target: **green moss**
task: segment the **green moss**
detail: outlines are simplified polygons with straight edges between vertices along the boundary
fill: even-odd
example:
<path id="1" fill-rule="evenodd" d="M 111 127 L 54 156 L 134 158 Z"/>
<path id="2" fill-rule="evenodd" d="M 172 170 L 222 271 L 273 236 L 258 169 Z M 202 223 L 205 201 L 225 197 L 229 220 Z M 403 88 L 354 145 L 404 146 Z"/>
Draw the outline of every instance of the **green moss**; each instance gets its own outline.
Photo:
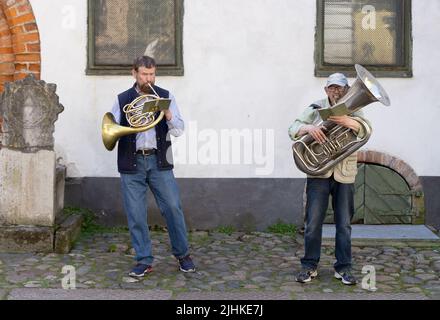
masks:
<path id="1" fill-rule="evenodd" d="M 236 231 L 236 229 L 232 226 L 221 226 L 214 230 L 214 232 L 222 233 L 225 234 L 230 235 Z"/>
<path id="2" fill-rule="evenodd" d="M 296 226 L 292 224 L 288 224 L 284 223 L 280 220 L 278 222 L 268 227 L 267 230 L 270 233 L 286 235 L 295 236 L 297 231 L 297 227 Z"/>
<path id="3" fill-rule="evenodd" d="M 128 233 L 128 227 L 106 227 L 98 224 L 96 214 L 92 210 L 84 208 L 72 207 L 64 207 L 64 213 L 68 215 L 77 214 L 81 215 L 83 217 L 83 221 L 81 229 L 82 234 L 108 233 Z"/>

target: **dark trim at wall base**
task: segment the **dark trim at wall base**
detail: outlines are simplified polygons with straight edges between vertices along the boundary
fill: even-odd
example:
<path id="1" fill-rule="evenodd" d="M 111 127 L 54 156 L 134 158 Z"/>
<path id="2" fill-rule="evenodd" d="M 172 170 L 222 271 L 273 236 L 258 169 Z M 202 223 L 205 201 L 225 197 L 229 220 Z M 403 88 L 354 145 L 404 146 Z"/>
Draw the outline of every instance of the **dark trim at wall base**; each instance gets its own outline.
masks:
<path id="1" fill-rule="evenodd" d="M 286 223 L 302 224 L 302 216 L 304 179 L 254 179 L 182 178 L 177 180 L 181 194 L 182 205 L 189 230 L 207 230 L 225 226 L 232 226 L 241 230 L 263 230 L 280 220 Z M 90 209 L 98 214 L 100 223 L 107 226 L 115 226 L 126 225 L 126 218 L 123 209 L 119 178 L 82 178 L 80 179 L 67 179 L 66 184 L 65 205 Z M 164 220 L 161 216 L 152 195 L 149 190 L 147 199 L 148 207 L 148 220 L 150 225 L 164 225 Z"/>
<path id="2" fill-rule="evenodd" d="M 274 179 L 202 178 L 181 178 L 177 179 L 181 194 L 182 204 L 188 228 L 192 230 L 209 230 L 224 226 L 232 226 L 240 230 L 257 230 L 262 231 L 280 220 L 286 223 L 302 225 L 303 217 L 303 196 L 305 179 Z M 66 179 L 65 205 L 90 209 L 97 213 L 100 224 L 108 226 L 126 226 L 126 219 L 122 204 L 119 178 L 83 178 L 79 179 Z M 440 196 L 440 177 L 421 177 L 425 194 L 426 223 L 440 230 Z M 160 214 L 150 191 L 147 198 L 149 224 L 164 226 L 164 220 Z"/>
<path id="3" fill-rule="evenodd" d="M 440 230 L 440 177 L 436 176 L 426 177 L 420 177 L 423 186 L 423 190 L 425 198 L 425 224 L 431 226 L 432 226 L 438 230 Z"/>

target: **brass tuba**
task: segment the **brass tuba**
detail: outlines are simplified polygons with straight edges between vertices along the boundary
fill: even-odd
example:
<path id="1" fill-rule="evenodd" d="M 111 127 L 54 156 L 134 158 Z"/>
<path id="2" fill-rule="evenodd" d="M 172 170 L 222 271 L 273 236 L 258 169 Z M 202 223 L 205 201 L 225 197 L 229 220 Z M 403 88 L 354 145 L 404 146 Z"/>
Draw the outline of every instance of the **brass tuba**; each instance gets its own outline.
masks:
<path id="1" fill-rule="evenodd" d="M 125 105 L 123 109 L 128 123 L 130 127 L 118 125 L 112 113 L 108 112 L 104 115 L 102 122 L 102 138 L 105 148 L 110 151 L 113 150 L 119 138 L 126 135 L 147 131 L 157 125 L 164 118 L 164 110 L 168 109 L 171 101 L 170 99 L 160 98 L 151 85 L 148 84 L 154 94 L 148 94 L 139 96 L 129 104 Z M 159 113 L 156 118 L 157 111 Z"/>
<path id="2" fill-rule="evenodd" d="M 369 124 L 363 120 L 358 120 L 363 128 L 365 133 L 364 138 L 359 138 L 354 134 L 352 130 L 339 125 L 331 121 L 323 121 L 317 125 L 325 127 L 324 133 L 327 137 L 327 141 L 322 144 L 318 143 L 310 134 L 305 135 L 293 144 L 293 150 L 294 160 L 299 170 L 311 176 L 318 176 L 324 174 L 338 163 L 367 143 L 371 135 L 372 130 Z M 356 80 L 346 94 L 333 108 L 345 104 L 349 114 L 355 112 L 373 102 L 380 102 L 386 106 L 390 106 L 390 100 L 386 92 L 376 79 L 365 68 L 360 65 L 356 64 L 355 67 L 357 74 Z"/>

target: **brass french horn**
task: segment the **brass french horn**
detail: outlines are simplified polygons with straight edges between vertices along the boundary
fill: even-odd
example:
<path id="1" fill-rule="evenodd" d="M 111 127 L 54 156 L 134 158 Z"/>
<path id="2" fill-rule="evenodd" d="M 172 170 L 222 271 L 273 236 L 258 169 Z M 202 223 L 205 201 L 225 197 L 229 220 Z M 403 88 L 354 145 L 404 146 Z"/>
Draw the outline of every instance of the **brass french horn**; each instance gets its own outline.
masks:
<path id="1" fill-rule="evenodd" d="M 103 143 L 107 150 L 112 151 L 120 137 L 128 135 L 143 132 L 144 132 L 156 126 L 164 117 L 164 110 L 169 108 L 170 99 L 166 99 L 160 98 L 151 85 L 148 84 L 154 94 L 141 95 L 131 102 L 123 107 L 123 111 L 130 126 L 131 127 L 122 126 L 117 123 L 112 113 L 108 111 L 103 117 L 101 130 Z M 147 113 L 144 109 L 148 109 Z M 160 113 L 156 116 L 156 115 L 160 110 Z"/>
<path id="2" fill-rule="evenodd" d="M 359 121 L 364 130 L 365 134 L 362 138 L 357 137 L 352 130 L 336 124 L 330 121 L 323 121 L 317 125 L 326 127 L 324 131 L 327 138 L 326 142 L 322 144 L 317 143 L 310 134 L 305 135 L 293 144 L 293 150 L 294 160 L 299 170 L 311 176 L 319 176 L 324 174 L 338 163 L 356 151 L 368 142 L 372 131 L 370 126 L 366 121 L 360 120 Z M 348 115 L 354 113 L 369 104 L 375 102 L 380 102 L 386 106 L 390 106 L 390 100 L 386 92 L 373 75 L 360 65 L 356 64 L 355 67 L 357 74 L 357 78 L 345 96 L 334 107 L 345 103 L 348 110 Z"/>

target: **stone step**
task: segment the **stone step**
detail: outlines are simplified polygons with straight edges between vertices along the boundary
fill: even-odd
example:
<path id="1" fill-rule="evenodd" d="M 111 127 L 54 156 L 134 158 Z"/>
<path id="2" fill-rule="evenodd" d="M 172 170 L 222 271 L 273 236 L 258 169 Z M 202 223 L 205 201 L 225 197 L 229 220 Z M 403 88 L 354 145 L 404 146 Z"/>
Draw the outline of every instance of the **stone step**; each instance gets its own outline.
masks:
<path id="1" fill-rule="evenodd" d="M 7 297 L 7 300 L 170 300 L 172 296 L 172 292 L 167 290 L 130 290 L 116 289 L 112 290 L 108 289 L 78 289 L 74 290 L 52 289 L 27 289 L 21 288 L 12 290 Z"/>
<path id="2" fill-rule="evenodd" d="M 427 227 L 423 225 L 352 225 L 352 239 L 377 239 L 398 240 L 402 241 L 409 240 L 419 240 L 440 241 L 439 237 Z M 336 230 L 335 225 L 327 224 L 323 228 L 323 239 L 334 239 Z"/>
<path id="3" fill-rule="evenodd" d="M 377 293 L 373 292 L 357 293 L 301 293 L 291 296 L 289 293 L 265 291 L 229 292 L 218 292 L 214 291 L 204 292 L 192 292 L 180 293 L 174 297 L 172 291 L 166 290 L 133 290 L 111 289 L 79 289 L 73 290 L 51 289 L 31 289 L 22 288 L 18 289 L 13 289 L 6 298 L 9 300 L 173 300 L 252 300 L 256 301 L 269 300 L 427 300 L 429 298 L 423 294 L 401 293 Z"/>

